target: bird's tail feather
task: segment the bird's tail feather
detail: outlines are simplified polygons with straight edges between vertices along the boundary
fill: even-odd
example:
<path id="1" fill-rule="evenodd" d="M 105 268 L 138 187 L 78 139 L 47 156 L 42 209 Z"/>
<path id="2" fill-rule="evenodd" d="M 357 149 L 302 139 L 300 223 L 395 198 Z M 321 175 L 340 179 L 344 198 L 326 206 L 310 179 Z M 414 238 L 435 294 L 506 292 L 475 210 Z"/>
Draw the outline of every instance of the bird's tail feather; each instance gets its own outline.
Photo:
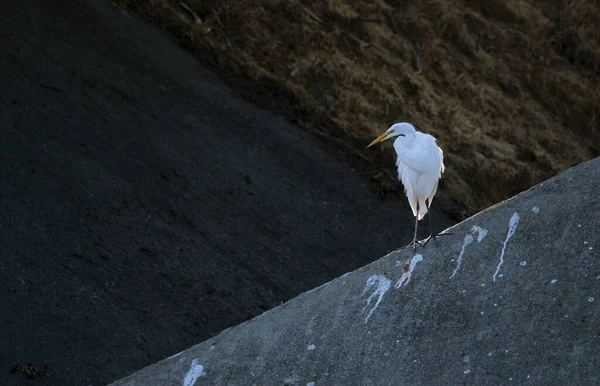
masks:
<path id="1" fill-rule="evenodd" d="M 419 198 L 418 203 L 418 219 L 419 221 L 423 219 L 428 210 L 427 206 L 425 202 L 425 198 Z"/>

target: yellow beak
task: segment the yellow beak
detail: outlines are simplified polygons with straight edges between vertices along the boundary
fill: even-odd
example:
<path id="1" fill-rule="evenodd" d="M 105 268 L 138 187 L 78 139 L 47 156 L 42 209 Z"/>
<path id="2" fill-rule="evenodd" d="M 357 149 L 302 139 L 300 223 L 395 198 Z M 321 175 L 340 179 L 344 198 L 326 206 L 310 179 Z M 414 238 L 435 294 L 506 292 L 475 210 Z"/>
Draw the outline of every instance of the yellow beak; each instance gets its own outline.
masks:
<path id="1" fill-rule="evenodd" d="M 388 138 L 389 132 L 386 131 L 368 145 L 367 147 L 370 147 Z"/>

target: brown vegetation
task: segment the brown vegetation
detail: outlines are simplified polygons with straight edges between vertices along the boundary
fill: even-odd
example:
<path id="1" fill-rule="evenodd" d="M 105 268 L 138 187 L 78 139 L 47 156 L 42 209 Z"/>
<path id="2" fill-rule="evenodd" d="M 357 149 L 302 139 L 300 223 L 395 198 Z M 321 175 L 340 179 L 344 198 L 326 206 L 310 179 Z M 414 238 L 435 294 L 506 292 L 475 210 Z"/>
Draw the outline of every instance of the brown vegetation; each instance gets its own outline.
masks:
<path id="1" fill-rule="evenodd" d="M 490 0 L 484 2 L 435 0 L 420 1 L 378 0 L 265 0 L 243 1 L 217 0 L 114 0 L 124 11 L 131 11 L 175 34 L 204 61 L 216 66 L 231 86 L 250 101 L 277 112 L 322 138 L 332 153 L 361 171 L 383 193 L 402 193 L 393 165 L 393 149 L 388 145 L 379 149 L 366 149 L 366 144 L 396 121 L 410 121 L 418 129 L 435 135 L 445 152 L 446 172 L 440 185 L 463 209 L 457 217 L 464 217 L 509 197 L 563 170 L 600 154 L 600 40 L 600 3 L 581 0 L 536 1 Z"/>

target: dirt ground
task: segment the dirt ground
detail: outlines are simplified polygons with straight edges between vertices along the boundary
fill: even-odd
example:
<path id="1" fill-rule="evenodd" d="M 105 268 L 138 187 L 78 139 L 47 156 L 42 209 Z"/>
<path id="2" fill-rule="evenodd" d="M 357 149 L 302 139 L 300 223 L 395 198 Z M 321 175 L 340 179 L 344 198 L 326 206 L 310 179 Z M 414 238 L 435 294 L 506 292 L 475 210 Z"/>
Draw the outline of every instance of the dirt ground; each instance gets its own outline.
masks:
<path id="1" fill-rule="evenodd" d="M 316 138 L 277 116 L 237 98 L 217 78 L 165 33 L 145 22 L 124 17 L 107 2 L 94 0 L 13 2 L 0 0 L 0 180 L 0 385 L 104 385 L 198 343 L 324 283 L 367 264 L 411 241 L 414 220 L 405 199 L 382 201 L 368 189 L 362 177 L 322 150 Z M 439 210 L 446 200 L 442 191 L 432 210 L 437 232 L 455 223 Z M 427 236 L 426 222 L 420 236 Z"/>
<path id="2" fill-rule="evenodd" d="M 534 1 L 496 0 L 481 2 L 437 0 L 422 1 L 372 0 L 283 0 L 239 1 L 217 0 L 113 0 L 125 12 L 139 16 L 173 33 L 202 60 L 213 65 L 232 87 L 247 100 L 279 113 L 323 139 L 337 158 L 359 170 L 381 196 L 398 195 L 393 165 L 393 151 L 389 144 L 377 150 L 364 148 L 372 138 L 397 121 L 410 121 L 419 129 L 435 135 L 445 152 L 447 170 L 440 187 L 460 205 L 451 215 L 463 218 L 507 198 L 563 170 L 600 154 L 600 123 L 598 108 L 600 97 L 600 3 L 581 0 Z"/>

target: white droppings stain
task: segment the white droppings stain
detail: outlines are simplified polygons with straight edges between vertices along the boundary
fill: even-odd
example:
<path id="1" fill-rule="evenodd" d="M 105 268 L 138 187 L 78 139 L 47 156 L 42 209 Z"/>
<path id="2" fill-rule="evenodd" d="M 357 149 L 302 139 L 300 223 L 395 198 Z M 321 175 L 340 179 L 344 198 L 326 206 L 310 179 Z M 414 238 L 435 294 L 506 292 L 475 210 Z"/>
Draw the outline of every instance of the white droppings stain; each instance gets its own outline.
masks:
<path id="1" fill-rule="evenodd" d="M 557 279 L 552 279 L 551 282 L 551 284 L 555 284 L 557 281 Z"/>
<path id="2" fill-rule="evenodd" d="M 457 265 L 449 279 L 455 276 L 459 269 L 462 263 L 462 259 L 466 248 L 469 244 L 473 242 L 474 239 L 472 235 L 473 234 L 477 233 L 477 241 L 478 243 L 482 241 L 486 235 L 488 231 L 476 225 L 471 228 L 471 234 L 465 235 L 463 243 L 457 261 Z"/>
<path id="3" fill-rule="evenodd" d="M 527 265 L 527 262 L 526 261 L 522 261 L 521 263 L 520 261 L 520 266 L 524 266 L 523 267 Z"/>
<path id="4" fill-rule="evenodd" d="M 499 279 L 500 278 L 503 278 L 504 276 L 504 274 L 500 273 L 502 274 L 498 274 Z"/>
<path id="5" fill-rule="evenodd" d="M 205 375 L 204 367 L 198 363 L 198 359 L 193 359 L 191 364 L 190 369 L 186 374 L 183 382 L 183 386 L 194 386 L 198 378 Z"/>
<path id="6" fill-rule="evenodd" d="M 501 253 L 499 262 L 496 268 L 496 270 L 493 276 L 493 281 L 495 281 L 499 270 L 502 265 L 504 261 L 504 255 L 506 247 L 508 241 L 514 234 L 518 225 L 520 218 L 516 211 L 511 217 L 509 223 L 509 228 L 506 239 L 505 239 Z"/>
<path id="7" fill-rule="evenodd" d="M 378 306 L 382 299 L 384 295 L 389 289 L 391 285 L 391 281 L 382 275 L 373 275 L 368 278 L 365 286 L 361 295 L 362 296 L 366 293 L 368 289 L 375 285 L 376 285 L 376 288 L 367 299 L 367 303 L 363 309 L 367 308 L 374 297 L 378 295 L 378 300 L 372 308 L 365 319 L 365 324 Z"/>
<path id="8" fill-rule="evenodd" d="M 485 283 L 481 283 L 480 285 L 481 287 L 485 287 Z"/>
<path id="9" fill-rule="evenodd" d="M 599 274 L 596 278 L 596 280 L 600 280 L 600 276 Z"/>
<path id="10" fill-rule="evenodd" d="M 492 351 L 488 353 L 487 356 L 490 357 L 492 356 L 495 351 Z"/>
<path id="11" fill-rule="evenodd" d="M 469 374 L 470 372 L 469 368 L 468 370 L 467 368 L 465 371 L 464 369 L 464 374 Z"/>
<path id="12" fill-rule="evenodd" d="M 577 227 L 580 228 L 581 228 L 581 224 L 578 224 Z"/>
<path id="13" fill-rule="evenodd" d="M 170 359 L 175 358 L 181 355 L 182 353 L 183 352 L 178 352 L 180 353 L 177 353 L 173 355 L 168 357 L 167 359 Z"/>
<path id="14" fill-rule="evenodd" d="M 480 314 L 483 315 L 486 313 L 483 311 L 482 310 Z"/>
<path id="15" fill-rule="evenodd" d="M 497 303 L 492 304 L 495 306 L 493 307 L 497 307 L 498 306 Z"/>
<path id="16" fill-rule="evenodd" d="M 593 247 L 590 246 L 588 249 L 591 251 L 592 249 L 593 251 Z"/>
<path id="17" fill-rule="evenodd" d="M 305 385 L 308 386 L 315 386 L 315 382 L 309 382 Z"/>
<path id="18" fill-rule="evenodd" d="M 458 259 L 456 262 L 456 267 L 448 279 L 452 279 L 456 274 L 462 263 L 462 257 L 465 253 L 465 248 L 470 244 L 473 242 L 473 238 L 470 234 L 466 234 L 463 243 L 462 247 L 460 248 L 460 252 L 458 255 Z"/>
<path id="19" fill-rule="evenodd" d="M 488 232 L 487 230 L 480 227 L 476 225 L 474 225 L 471 229 L 472 233 L 476 233 L 477 231 L 478 235 L 477 241 L 478 243 L 480 242 L 484 239 Z"/>
<path id="20" fill-rule="evenodd" d="M 585 241 L 583 242 L 585 246 L 586 245 L 588 244 L 588 241 Z"/>
<path id="21" fill-rule="evenodd" d="M 408 269 L 404 268 L 403 267 L 403 272 L 401 277 L 400 278 L 396 283 L 393 288 L 399 289 L 404 283 L 405 287 L 409 282 L 413 271 L 417 263 L 423 260 L 423 258 L 421 254 L 417 254 L 412 258 L 404 264 L 409 264 Z"/>
<path id="22" fill-rule="evenodd" d="M 588 302 L 593 302 L 595 300 L 594 297 L 589 297 L 588 300 Z"/>
<path id="23" fill-rule="evenodd" d="M 527 375 L 527 379 L 531 378 L 530 377 L 530 375 Z"/>
<path id="24" fill-rule="evenodd" d="M 535 213 L 539 213 L 539 207 L 535 206 L 532 208 L 533 213 L 534 212 Z"/>
<path id="25" fill-rule="evenodd" d="M 509 377 L 509 381 L 512 381 L 513 380 L 512 376 L 510 379 Z"/>
<path id="26" fill-rule="evenodd" d="M 315 350 L 315 346 L 316 345 L 312 344 L 310 345 L 309 345 L 307 349 L 310 351 Z"/>

